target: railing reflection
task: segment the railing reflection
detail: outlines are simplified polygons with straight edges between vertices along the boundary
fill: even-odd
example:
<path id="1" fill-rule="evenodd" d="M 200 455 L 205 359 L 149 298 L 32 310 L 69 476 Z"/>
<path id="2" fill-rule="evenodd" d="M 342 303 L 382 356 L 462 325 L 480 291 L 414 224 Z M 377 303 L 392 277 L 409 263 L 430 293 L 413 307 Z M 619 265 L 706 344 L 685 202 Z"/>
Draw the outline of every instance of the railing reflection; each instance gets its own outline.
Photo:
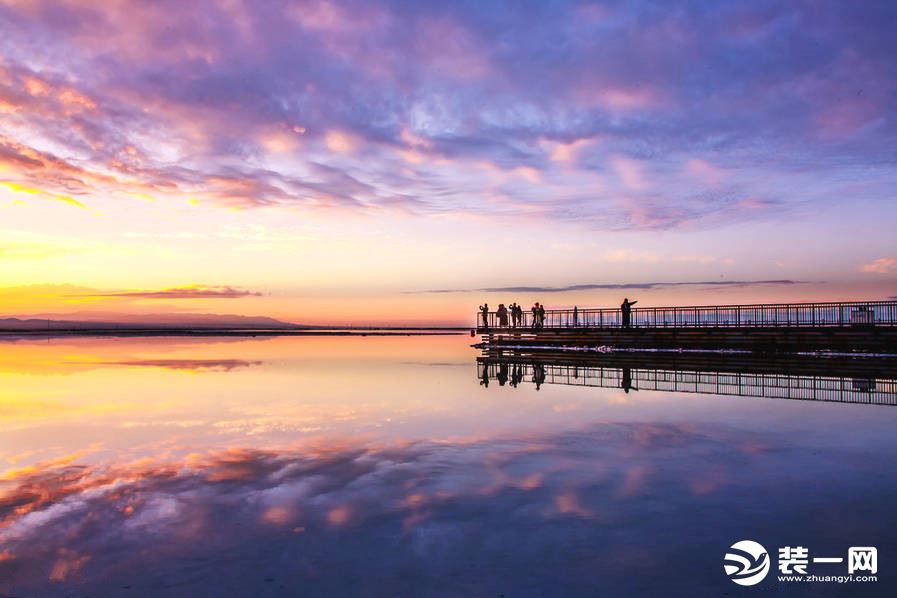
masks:
<path id="1" fill-rule="evenodd" d="M 804 400 L 897 406 L 897 373 L 889 372 L 885 376 L 864 374 L 839 375 L 837 371 L 816 375 L 782 372 L 769 372 L 709 371 L 705 369 L 672 369 L 668 366 L 654 368 L 650 361 L 639 364 L 590 364 L 586 362 L 566 363 L 545 363 L 535 356 L 525 359 L 482 357 L 477 362 L 480 385 L 487 386 L 492 383 L 514 387 L 522 383 L 534 384 L 538 390 L 544 384 L 623 389 L 626 393 L 633 391 L 653 391 Z"/>

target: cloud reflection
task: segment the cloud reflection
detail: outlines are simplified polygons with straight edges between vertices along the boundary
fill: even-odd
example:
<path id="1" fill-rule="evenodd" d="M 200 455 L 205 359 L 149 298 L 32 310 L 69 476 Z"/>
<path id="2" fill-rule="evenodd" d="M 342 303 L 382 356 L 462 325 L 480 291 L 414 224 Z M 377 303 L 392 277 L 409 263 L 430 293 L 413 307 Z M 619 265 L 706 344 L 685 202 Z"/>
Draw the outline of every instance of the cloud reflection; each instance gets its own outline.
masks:
<path id="1" fill-rule="evenodd" d="M 286 451 L 238 449 L 192 455 L 178 462 L 80 465 L 65 460 L 11 474 L 0 488 L 0 592 L 18 594 L 107 593 L 124 585 L 144 595 L 241 595 L 273 582 L 290 591 L 314 594 L 418 594 L 425 589 L 448 594 L 510 591 L 573 594 L 593 592 L 597 586 L 614 594 L 632 588 L 715 590 L 726 582 L 702 567 L 709 558 L 718 569 L 715 538 L 735 539 L 751 523 L 756 533 L 774 534 L 783 525 L 800 527 L 802 541 L 811 542 L 818 522 L 801 524 L 809 516 L 824 517 L 847 493 L 856 501 L 874 476 L 878 497 L 897 487 L 897 479 L 848 452 L 831 452 L 821 461 L 810 450 L 784 444 L 763 434 L 668 424 L 604 424 L 555 436 L 503 438 L 464 444 L 411 443 L 388 446 L 321 445 Z M 838 514 L 857 537 L 874 543 L 876 531 L 896 522 L 889 506 L 869 495 L 862 511 Z M 846 469 L 840 486 L 826 494 L 806 495 L 802 489 L 833 463 Z M 737 522 L 730 515 L 733 507 L 744 512 Z M 788 480 L 770 473 L 789 470 Z"/>
<path id="2" fill-rule="evenodd" d="M 226 372 L 241 368 L 245 368 L 260 365 L 263 361 L 236 359 L 135 359 L 105 362 L 94 362 L 95 365 L 113 365 L 135 367 L 150 367 L 177 370 L 185 370 L 197 372 L 207 371 Z"/>

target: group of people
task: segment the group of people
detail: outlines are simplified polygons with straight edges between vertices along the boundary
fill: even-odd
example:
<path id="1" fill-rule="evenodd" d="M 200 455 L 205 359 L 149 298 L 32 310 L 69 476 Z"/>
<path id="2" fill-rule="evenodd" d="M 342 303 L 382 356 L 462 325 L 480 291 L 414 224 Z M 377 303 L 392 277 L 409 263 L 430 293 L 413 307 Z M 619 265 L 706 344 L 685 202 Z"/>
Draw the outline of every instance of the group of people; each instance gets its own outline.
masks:
<path id="1" fill-rule="evenodd" d="M 523 308 L 516 303 L 512 303 L 507 307 L 503 304 L 499 304 L 498 308 L 495 313 L 499 327 L 522 327 L 524 318 Z M 545 317 L 545 307 L 536 301 L 530 310 L 532 314 L 531 327 L 536 330 L 544 327 Z M 482 324 L 484 328 L 489 328 L 489 314 L 490 312 L 488 304 L 484 304 L 479 307 L 482 319 Z"/>
<path id="2" fill-rule="evenodd" d="M 511 327 L 515 328 L 523 326 L 523 308 L 515 302 L 508 307 L 501 303 L 495 313 L 498 327 Z M 529 309 L 532 313 L 531 328 L 540 330 L 545 324 L 545 307 L 537 302 Z M 638 301 L 630 301 L 625 297 L 621 306 L 621 324 L 623 328 L 631 328 L 631 315 L 632 307 Z M 479 308 L 482 320 L 482 327 L 488 329 L 490 325 L 490 312 L 488 304 L 484 303 Z M 579 309 L 575 305 L 572 312 L 572 323 L 574 327 L 579 326 Z"/>

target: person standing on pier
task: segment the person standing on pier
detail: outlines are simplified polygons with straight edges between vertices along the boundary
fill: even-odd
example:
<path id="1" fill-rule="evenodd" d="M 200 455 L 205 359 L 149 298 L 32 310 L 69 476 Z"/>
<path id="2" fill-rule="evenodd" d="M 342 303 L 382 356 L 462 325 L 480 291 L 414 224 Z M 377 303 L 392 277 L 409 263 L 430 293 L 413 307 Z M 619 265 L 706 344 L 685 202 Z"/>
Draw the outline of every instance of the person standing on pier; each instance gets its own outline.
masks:
<path id="1" fill-rule="evenodd" d="M 489 314 L 489 308 L 487 303 L 486 303 L 479 307 L 481 313 L 483 324 L 483 328 L 489 328 L 488 318 Z"/>
<path id="2" fill-rule="evenodd" d="M 508 310 L 504 304 L 499 304 L 496 314 L 498 318 L 500 327 L 508 327 Z"/>
<path id="3" fill-rule="evenodd" d="M 534 330 L 538 328 L 539 320 L 539 306 L 538 302 L 533 305 L 531 309 L 532 315 L 532 321 L 531 326 Z"/>
<path id="4" fill-rule="evenodd" d="M 625 297 L 623 303 L 621 304 L 622 324 L 622 328 L 631 328 L 631 306 L 637 303 L 639 301 L 633 301 L 631 302 Z"/>
<path id="5" fill-rule="evenodd" d="M 573 327 L 577 327 L 578 325 L 578 307 L 574 306 L 572 315 L 573 323 Z"/>
<path id="6" fill-rule="evenodd" d="M 545 321 L 545 315 L 546 311 L 543 305 L 537 303 L 538 307 L 539 327 L 540 329 L 544 327 Z"/>

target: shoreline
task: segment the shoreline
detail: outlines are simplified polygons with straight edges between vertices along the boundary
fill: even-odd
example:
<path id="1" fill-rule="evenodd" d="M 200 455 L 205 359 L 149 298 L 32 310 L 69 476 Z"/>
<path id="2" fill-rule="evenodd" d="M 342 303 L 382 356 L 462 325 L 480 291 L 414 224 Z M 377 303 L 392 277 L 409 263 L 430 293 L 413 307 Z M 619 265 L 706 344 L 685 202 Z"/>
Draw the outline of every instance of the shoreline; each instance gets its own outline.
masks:
<path id="1" fill-rule="evenodd" d="M 385 328 L 363 329 L 336 328 L 330 329 L 244 329 L 222 328 L 132 328 L 122 329 L 98 328 L 94 329 L 9 330 L 0 330 L 0 340 L 28 338 L 93 337 L 257 337 L 288 336 L 445 336 L 466 334 L 470 328 Z"/>

